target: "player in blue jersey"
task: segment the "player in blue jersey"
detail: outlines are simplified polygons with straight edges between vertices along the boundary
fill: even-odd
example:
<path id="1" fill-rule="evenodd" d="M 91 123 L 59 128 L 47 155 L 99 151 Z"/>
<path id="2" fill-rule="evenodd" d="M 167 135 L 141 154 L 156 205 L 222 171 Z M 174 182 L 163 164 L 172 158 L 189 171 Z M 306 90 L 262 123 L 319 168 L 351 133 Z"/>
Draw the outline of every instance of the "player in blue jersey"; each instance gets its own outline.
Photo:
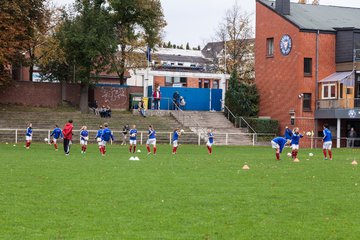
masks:
<path id="1" fill-rule="evenodd" d="M 289 128 L 288 126 L 285 127 L 284 138 L 287 140 L 291 140 L 292 138 L 293 133 Z"/>
<path id="2" fill-rule="evenodd" d="M 296 159 L 297 157 L 297 156 L 299 149 L 299 144 L 300 138 L 303 138 L 303 135 L 299 133 L 299 128 L 297 127 L 295 128 L 294 128 L 291 139 L 292 156 L 293 159 Z"/>
<path id="3" fill-rule="evenodd" d="M 88 133 L 87 128 L 88 127 L 84 126 L 80 129 L 80 137 L 81 151 L 82 155 L 83 153 L 87 153 L 86 152 L 89 136 L 89 131 Z"/>
<path id="4" fill-rule="evenodd" d="M 60 129 L 58 125 L 55 125 L 55 127 L 50 136 L 50 137 L 54 137 L 53 138 L 50 143 L 54 145 L 55 151 L 58 151 L 58 147 L 57 142 L 59 138 L 63 138 L 62 130 Z"/>
<path id="5" fill-rule="evenodd" d="M 106 123 L 104 123 L 104 128 L 102 132 L 101 139 L 101 150 L 102 156 L 105 156 L 106 152 L 106 144 L 109 142 L 115 141 L 113 135 L 111 131 L 108 127 L 108 124 Z"/>
<path id="6" fill-rule="evenodd" d="M 32 123 L 29 123 L 27 128 L 26 131 L 26 146 L 25 144 L 26 149 L 29 149 L 31 144 L 33 133 L 32 127 Z"/>
<path id="7" fill-rule="evenodd" d="M 328 125 L 326 122 L 323 126 L 323 136 L 324 134 L 323 141 L 323 149 L 324 159 L 327 160 L 327 152 L 325 151 L 328 151 L 330 161 L 331 159 L 332 161 L 332 150 L 331 152 L 332 146 L 332 134 L 330 130 L 328 129 Z"/>
<path id="8" fill-rule="evenodd" d="M 153 151 L 155 156 L 156 154 L 156 132 L 152 125 L 149 125 L 148 132 L 148 139 L 146 143 L 146 147 L 149 155 L 151 153 L 150 144 L 153 145 Z"/>
<path id="9" fill-rule="evenodd" d="M 271 142 L 272 148 L 276 150 L 276 159 L 279 160 L 280 160 L 280 154 L 281 154 L 283 149 L 286 145 L 290 145 L 291 141 L 292 140 L 287 140 L 283 137 L 275 137 Z"/>
<path id="10" fill-rule="evenodd" d="M 99 129 L 96 136 L 95 137 L 96 141 L 97 141 L 100 153 L 102 153 L 102 141 L 101 139 L 103 128 L 102 124 L 101 126 L 100 124 Z"/>
<path id="11" fill-rule="evenodd" d="M 208 153 L 211 154 L 212 154 L 212 146 L 214 142 L 214 134 L 213 134 L 211 129 L 208 129 L 208 133 L 207 134 L 208 140 L 206 146 L 207 144 Z"/>
<path id="12" fill-rule="evenodd" d="M 129 144 L 130 142 L 129 151 L 131 153 L 135 153 L 136 149 L 137 139 L 137 132 L 136 125 L 133 125 L 129 132 L 130 138 Z"/>
<path id="13" fill-rule="evenodd" d="M 178 144 L 178 140 L 181 135 L 183 131 L 183 130 L 178 129 L 180 128 L 175 128 L 173 133 L 172 144 L 173 142 L 173 147 L 172 154 L 176 154 L 177 152 Z"/>

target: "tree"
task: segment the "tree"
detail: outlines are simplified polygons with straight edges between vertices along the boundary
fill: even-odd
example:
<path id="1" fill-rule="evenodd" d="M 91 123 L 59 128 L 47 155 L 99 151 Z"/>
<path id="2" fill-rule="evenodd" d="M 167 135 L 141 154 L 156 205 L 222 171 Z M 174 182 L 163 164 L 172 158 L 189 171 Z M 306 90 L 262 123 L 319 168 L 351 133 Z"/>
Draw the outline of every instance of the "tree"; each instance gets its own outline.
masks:
<path id="1" fill-rule="evenodd" d="M 27 47 L 34 35 L 35 29 L 38 28 L 41 23 L 44 16 L 44 0 L 7 0 L 5 1 L 0 1 L 0 76 L 0 86 L 4 86 L 11 83 L 12 78 L 11 73 L 11 69 L 14 69 L 18 65 L 23 63 Z"/>
<path id="2" fill-rule="evenodd" d="M 109 5 L 110 5 L 115 28 L 116 30 L 117 42 L 119 46 L 119 51 L 116 56 L 112 58 L 112 68 L 118 75 L 120 79 L 120 84 L 125 84 L 125 71 L 132 67 L 128 60 L 130 56 L 136 56 L 139 54 L 131 54 L 140 49 L 144 49 L 148 47 L 153 48 L 159 43 L 161 42 L 161 33 L 166 24 L 162 10 L 160 0 L 109 0 Z"/>
<path id="3" fill-rule="evenodd" d="M 186 50 L 190 50 L 191 49 L 188 41 L 186 45 Z"/>
<path id="4" fill-rule="evenodd" d="M 172 48 L 172 45 L 170 41 L 169 41 L 167 45 L 167 48 Z"/>
<path id="5" fill-rule="evenodd" d="M 98 74 L 109 69 L 109 60 L 115 53 L 117 48 L 116 39 L 109 10 L 106 5 L 104 0 L 77 0 L 74 5 L 72 10 L 67 12 L 63 12 L 63 18 L 54 34 L 47 38 L 47 46 L 43 47 L 41 51 L 49 55 L 41 61 L 41 65 L 43 73 L 43 77 L 52 80 L 56 80 L 68 82 L 72 80 L 81 83 L 80 102 L 80 109 L 82 113 L 88 113 L 88 94 L 89 86 L 96 83 Z"/>
<path id="6" fill-rule="evenodd" d="M 233 70 L 230 77 L 229 82 L 229 88 L 226 93 L 225 98 L 225 105 L 237 116 L 251 116 L 253 117 L 258 115 L 259 107 L 259 97 L 257 89 L 255 84 L 251 84 L 243 82 L 239 82 L 237 72 Z"/>
<path id="7" fill-rule="evenodd" d="M 224 44 L 223 50 L 220 52 L 213 53 L 213 63 L 218 71 L 225 72 L 231 72 L 235 70 L 241 82 L 242 81 L 250 83 L 253 81 L 254 73 L 254 42 L 252 38 L 253 34 L 251 23 L 251 15 L 241 11 L 240 7 L 235 3 L 226 13 L 224 20 L 219 26 L 219 28 L 216 34 L 216 39 Z"/>

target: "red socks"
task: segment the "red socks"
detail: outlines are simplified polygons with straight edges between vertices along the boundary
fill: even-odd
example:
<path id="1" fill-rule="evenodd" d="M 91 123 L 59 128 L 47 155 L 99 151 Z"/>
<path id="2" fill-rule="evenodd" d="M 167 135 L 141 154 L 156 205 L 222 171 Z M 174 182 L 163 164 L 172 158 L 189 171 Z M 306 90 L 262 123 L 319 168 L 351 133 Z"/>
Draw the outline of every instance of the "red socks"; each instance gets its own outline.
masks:
<path id="1" fill-rule="evenodd" d="M 279 160 L 280 160 L 280 153 L 276 153 L 276 159 Z"/>
<path id="2" fill-rule="evenodd" d="M 150 153 L 151 152 L 150 147 L 150 146 L 145 147 L 147 148 L 148 153 Z"/>
<path id="3" fill-rule="evenodd" d="M 176 153 L 177 149 L 177 147 L 173 147 L 173 151 L 171 152 Z"/>
<path id="4" fill-rule="evenodd" d="M 54 144 L 54 148 L 57 149 L 58 149 L 58 145 L 56 144 Z"/>
<path id="5" fill-rule="evenodd" d="M 326 149 L 323 149 L 323 153 L 325 158 L 327 157 Z"/>
<path id="6" fill-rule="evenodd" d="M 329 158 L 332 159 L 332 151 L 330 150 L 328 150 Z"/>
<path id="7" fill-rule="evenodd" d="M 154 147 L 153 152 L 154 150 L 154 156 L 156 153 L 156 147 Z"/>
<path id="8" fill-rule="evenodd" d="M 129 151 L 131 154 L 132 150 L 132 145 L 130 145 L 129 147 Z"/>
<path id="9" fill-rule="evenodd" d="M 135 153 L 136 149 L 136 144 L 133 149 L 133 153 Z"/>
<path id="10" fill-rule="evenodd" d="M 82 151 L 85 152 L 86 152 L 87 147 L 84 145 L 82 147 Z"/>
<path id="11" fill-rule="evenodd" d="M 26 148 L 30 147 L 31 143 L 32 142 L 28 141 L 26 143 Z"/>
<path id="12" fill-rule="evenodd" d="M 99 149 L 100 153 L 102 153 L 102 146 L 100 146 Z"/>
<path id="13" fill-rule="evenodd" d="M 212 147 L 207 146 L 208 152 L 210 155 L 212 152 Z"/>

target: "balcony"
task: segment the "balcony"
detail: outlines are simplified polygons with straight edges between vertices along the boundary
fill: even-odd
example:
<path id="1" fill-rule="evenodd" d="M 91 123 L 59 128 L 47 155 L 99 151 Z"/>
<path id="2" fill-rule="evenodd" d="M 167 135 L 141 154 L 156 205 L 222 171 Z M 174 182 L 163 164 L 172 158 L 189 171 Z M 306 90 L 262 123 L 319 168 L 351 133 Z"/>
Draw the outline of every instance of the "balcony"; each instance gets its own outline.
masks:
<path id="1" fill-rule="evenodd" d="M 347 99 L 334 99 L 318 100 L 317 103 L 317 110 L 319 110 L 326 109 L 324 110 L 333 109 L 349 109 L 360 108 L 360 98 L 351 98 Z"/>

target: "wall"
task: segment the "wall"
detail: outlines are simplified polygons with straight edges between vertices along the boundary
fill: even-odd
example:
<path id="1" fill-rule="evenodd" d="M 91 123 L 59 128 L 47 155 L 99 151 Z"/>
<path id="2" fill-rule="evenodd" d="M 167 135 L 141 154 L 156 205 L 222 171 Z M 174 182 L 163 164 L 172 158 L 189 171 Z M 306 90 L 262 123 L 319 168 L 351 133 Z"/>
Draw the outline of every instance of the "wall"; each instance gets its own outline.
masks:
<path id="1" fill-rule="evenodd" d="M 62 85 L 59 83 L 43 83 L 45 82 L 16 81 L 13 85 L 0 91 L 0 104 L 17 104 L 26 106 L 43 107 L 56 107 L 62 104 Z M 138 92 L 142 93 L 142 87 L 134 87 L 104 84 L 96 87 L 94 91 L 95 98 L 99 103 L 99 105 L 105 104 L 114 109 L 128 109 L 129 103 L 129 93 Z M 66 84 L 66 95 L 65 100 L 72 105 L 78 106 L 80 101 L 80 84 Z"/>

